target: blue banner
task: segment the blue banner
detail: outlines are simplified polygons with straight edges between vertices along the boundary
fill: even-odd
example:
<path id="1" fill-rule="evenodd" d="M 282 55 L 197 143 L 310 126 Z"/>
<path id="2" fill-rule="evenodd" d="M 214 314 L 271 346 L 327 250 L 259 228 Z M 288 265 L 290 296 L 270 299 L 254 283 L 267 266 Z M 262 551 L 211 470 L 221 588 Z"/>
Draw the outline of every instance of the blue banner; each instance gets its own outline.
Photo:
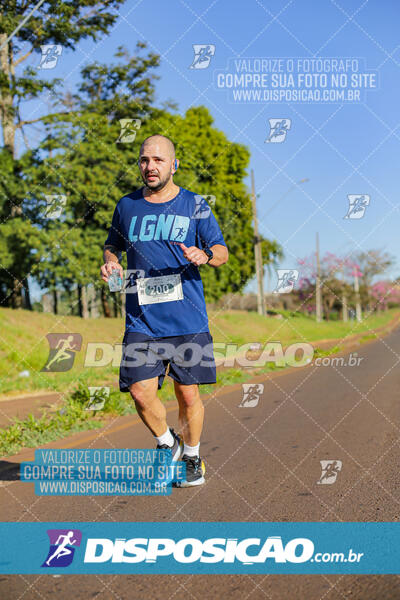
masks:
<path id="1" fill-rule="evenodd" d="M 128 495 L 171 495 L 172 484 L 184 480 L 186 476 L 186 467 L 184 462 L 172 461 L 172 450 L 162 449 L 73 449 L 67 450 L 53 449 L 39 450 L 35 450 L 35 461 L 22 462 L 20 466 L 20 480 L 35 483 L 35 495 L 71 496 L 78 495 L 106 496 L 113 495 L 123 496 Z"/>
<path id="2" fill-rule="evenodd" d="M 181 523 L 135 522 L 17 523 L 2 522 L 0 526 L 0 533 L 3 543 L 0 547 L 0 574 L 105 574 L 109 573 L 162 574 L 260 574 L 264 573 L 289 574 L 400 574 L 400 522 L 385 523 L 267 522 L 185 522 Z"/>

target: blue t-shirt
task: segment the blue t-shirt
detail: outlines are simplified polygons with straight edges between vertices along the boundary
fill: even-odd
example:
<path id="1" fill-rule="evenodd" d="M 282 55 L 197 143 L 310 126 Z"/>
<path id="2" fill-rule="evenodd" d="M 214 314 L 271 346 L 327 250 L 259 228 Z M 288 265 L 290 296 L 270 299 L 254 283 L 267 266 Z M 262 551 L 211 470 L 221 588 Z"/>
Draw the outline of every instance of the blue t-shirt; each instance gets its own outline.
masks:
<path id="1" fill-rule="evenodd" d="M 203 197 L 181 187 L 177 196 L 167 202 L 155 203 L 143 198 L 143 188 L 120 199 L 115 209 L 110 230 L 105 245 L 111 245 L 121 251 L 127 251 L 127 268 L 138 272 L 133 277 L 156 277 L 173 274 L 180 274 L 184 299 L 157 303 L 139 305 L 137 293 L 126 293 L 126 330 L 140 332 L 153 337 L 167 337 L 208 331 L 208 320 L 199 268 L 186 260 L 178 243 L 184 243 L 186 247 L 195 246 L 202 249 L 218 244 L 226 245 L 219 226 L 206 201 Z"/>

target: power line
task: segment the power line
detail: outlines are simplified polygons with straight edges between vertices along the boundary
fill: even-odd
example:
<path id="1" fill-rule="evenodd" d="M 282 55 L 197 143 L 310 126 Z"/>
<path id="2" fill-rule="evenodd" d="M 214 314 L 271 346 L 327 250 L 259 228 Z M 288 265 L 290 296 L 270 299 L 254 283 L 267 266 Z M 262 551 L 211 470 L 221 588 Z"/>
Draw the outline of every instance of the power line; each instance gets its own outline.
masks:
<path id="1" fill-rule="evenodd" d="M 6 45 L 23 26 L 28 20 L 35 11 L 42 5 L 45 0 L 40 0 L 38 3 L 31 11 L 21 22 L 16 28 L 0 46 L 0 50 L 2 50 Z"/>

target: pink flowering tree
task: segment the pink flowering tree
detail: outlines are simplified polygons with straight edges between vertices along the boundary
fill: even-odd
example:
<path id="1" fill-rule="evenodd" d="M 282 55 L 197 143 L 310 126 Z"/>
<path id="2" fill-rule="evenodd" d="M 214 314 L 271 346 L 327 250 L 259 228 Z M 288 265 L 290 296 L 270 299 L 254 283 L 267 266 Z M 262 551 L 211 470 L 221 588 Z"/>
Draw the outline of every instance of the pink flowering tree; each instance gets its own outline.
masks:
<path id="1" fill-rule="evenodd" d="M 400 305 L 400 286 L 394 282 L 389 281 L 379 281 L 373 284 L 370 289 L 370 295 L 375 305 L 378 310 L 387 310 L 389 304 L 396 305 Z"/>

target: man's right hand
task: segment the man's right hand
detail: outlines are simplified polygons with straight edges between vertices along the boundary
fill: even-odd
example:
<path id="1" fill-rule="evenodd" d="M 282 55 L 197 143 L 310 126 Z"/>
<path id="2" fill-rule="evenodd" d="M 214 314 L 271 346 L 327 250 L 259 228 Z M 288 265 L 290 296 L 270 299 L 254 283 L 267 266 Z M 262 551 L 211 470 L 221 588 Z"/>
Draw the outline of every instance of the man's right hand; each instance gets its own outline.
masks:
<path id="1" fill-rule="evenodd" d="M 111 274 L 114 269 L 117 269 L 122 280 L 124 279 L 124 273 L 122 267 L 119 262 L 112 261 L 108 261 L 108 262 L 102 265 L 100 271 L 102 278 L 103 281 L 108 282 L 108 280 Z"/>

